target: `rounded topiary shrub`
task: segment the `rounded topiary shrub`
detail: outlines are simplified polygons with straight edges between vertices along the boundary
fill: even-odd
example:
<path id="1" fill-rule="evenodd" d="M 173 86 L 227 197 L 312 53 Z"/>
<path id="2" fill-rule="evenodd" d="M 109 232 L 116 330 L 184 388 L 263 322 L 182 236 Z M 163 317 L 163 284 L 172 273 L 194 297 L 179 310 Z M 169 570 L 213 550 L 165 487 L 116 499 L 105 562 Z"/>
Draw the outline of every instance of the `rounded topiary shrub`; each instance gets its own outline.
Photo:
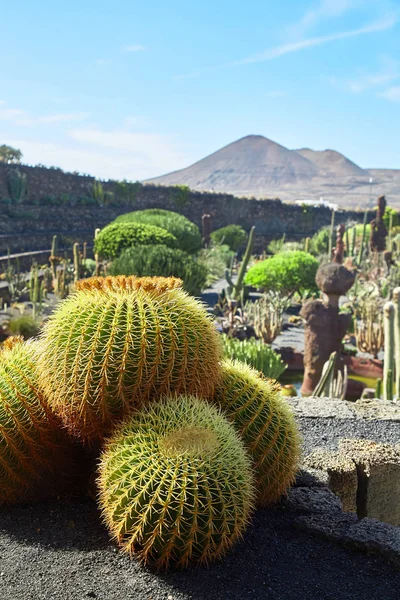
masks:
<path id="1" fill-rule="evenodd" d="M 205 287 L 208 274 L 208 270 L 206 266 L 197 262 L 191 255 L 181 250 L 161 245 L 154 246 L 144 245 L 126 250 L 109 266 L 108 271 L 109 275 L 124 275 L 174 277 L 182 279 L 184 289 L 191 295 L 198 296 Z"/>
<path id="2" fill-rule="evenodd" d="M 237 252 L 241 246 L 245 244 L 248 236 L 245 230 L 239 225 L 232 224 L 216 230 L 211 233 L 211 238 L 214 244 L 226 244 L 232 251 Z"/>
<path id="3" fill-rule="evenodd" d="M 259 289 L 276 291 L 286 295 L 292 296 L 296 292 L 302 296 L 303 294 L 317 292 L 317 288 L 315 280 L 316 273 L 319 266 L 319 261 L 308 253 L 301 251 L 290 251 L 276 254 L 270 258 L 258 262 L 251 266 L 245 276 L 245 284 Z"/>
<path id="4" fill-rule="evenodd" d="M 100 257 L 107 259 L 116 259 L 125 249 L 145 244 L 146 245 L 153 244 L 151 245 L 163 244 L 172 247 L 176 247 L 176 238 L 166 230 L 156 226 L 136 223 L 113 223 L 107 226 L 99 232 L 95 240 L 94 251 L 100 255 Z"/>
<path id="5" fill-rule="evenodd" d="M 300 438 L 294 416 L 286 402 L 281 396 L 279 385 L 273 381 L 265 379 L 254 369 L 243 363 L 225 360 L 222 365 L 222 375 L 213 399 L 221 408 L 240 434 L 251 457 L 255 468 L 258 499 L 259 505 L 266 506 L 278 500 L 294 481 L 298 467 L 300 452 Z"/>
<path id="6" fill-rule="evenodd" d="M 50 405 L 73 434 L 89 442 L 100 440 L 109 433 L 116 421 L 152 398 L 168 392 L 191 393 L 207 398 L 213 392 L 220 373 L 221 349 L 219 335 L 202 304 L 181 289 L 181 281 L 173 278 L 141 278 L 120 276 L 82 280 L 76 284 L 76 291 L 60 303 L 47 321 L 42 332 L 40 362 L 41 382 L 47 394 Z"/>
<path id="7" fill-rule="evenodd" d="M 243 533 L 252 511 L 254 494 L 251 462 L 235 429 L 216 408 L 195 397 L 179 396 L 169 398 L 140 412 L 135 412 L 113 435 L 102 454 L 98 480 L 100 504 L 104 520 L 112 535 L 124 550 L 135 555 L 143 561 L 161 570 L 171 567 L 185 567 L 190 563 L 209 563 L 223 556 Z"/>
<path id="8" fill-rule="evenodd" d="M 183 215 L 175 212 L 156 208 L 158 209 L 149 209 L 131 212 L 120 216 L 113 223 L 120 223 L 124 222 L 154 225 L 162 228 L 166 230 L 176 237 L 177 241 L 177 247 L 182 250 L 191 253 L 198 251 L 201 247 L 202 241 L 202 237 L 198 227 Z"/>
<path id="9" fill-rule="evenodd" d="M 59 432 L 60 424 L 47 405 L 46 399 L 39 386 L 36 366 L 37 358 L 36 345 L 33 341 L 23 343 L 21 338 L 8 338 L 0 354 L 0 505 L 41 498 L 54 492 L 72 465 L 68 440 Z"/>

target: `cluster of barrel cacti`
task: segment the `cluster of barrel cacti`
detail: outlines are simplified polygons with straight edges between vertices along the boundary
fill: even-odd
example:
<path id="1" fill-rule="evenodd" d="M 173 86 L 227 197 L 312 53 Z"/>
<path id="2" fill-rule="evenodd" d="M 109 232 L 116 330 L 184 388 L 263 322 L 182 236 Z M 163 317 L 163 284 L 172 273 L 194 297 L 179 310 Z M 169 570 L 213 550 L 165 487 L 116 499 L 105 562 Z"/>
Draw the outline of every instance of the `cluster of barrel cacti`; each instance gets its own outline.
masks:
<path id="1" fill-rule="evenodd" d="M 172 278 L 140 278 L 120 276 L 77 281 L 74 293 L 60 303 L 48 320 L 38 340 L 24 344 L 19 338 L 2 350 L 0 357 L 0 505 L 33 499 L 75 486 L 80 474 L 78 447 L 97 457 L 96 481 L 99 505 L 110 534 L 124 550 L 158 569 L 208 563 L 223 556 L 242 536 L 256 506 L 266 506 L 278 500 L 293 482 L 297 470 L 300 443 L 296 423 L 276 384 L 241 362 L 223 360 L 219 335 L 202 304 L 182 290 L 180 280 Z"/>

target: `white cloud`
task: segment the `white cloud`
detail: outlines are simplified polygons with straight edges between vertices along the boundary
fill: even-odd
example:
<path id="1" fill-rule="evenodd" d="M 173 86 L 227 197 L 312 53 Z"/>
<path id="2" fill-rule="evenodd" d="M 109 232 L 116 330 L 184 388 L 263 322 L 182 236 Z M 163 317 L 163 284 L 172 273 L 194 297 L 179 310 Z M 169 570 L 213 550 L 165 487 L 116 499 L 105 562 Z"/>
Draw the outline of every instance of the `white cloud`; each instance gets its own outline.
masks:
<path id="1" fill-rule="evenodd" d="M 16 125 L 25 126 L 29 126 L 41 124 L 50 124 L 72 122 L 83 121 L 90 117 L 90 113 L 84 112 L 78 112 L 74 113 L 54 114 L 45 115 L 37 117 L 28 117 L 21 119 L 17 119 L 15 122 Z"/>
<path id="2" fill-rule="evenodd" d="M 127 45 L 122 48 L 123 51 L 126 52 L 138 52 L 146 50 L 147 49 L 143 46 L 139 44 L 136 44 L 132 45 Z"/>
<path id="3" fill-rule="evenodd" d="M 23 110 L 19 109 L 7 108 L 2 108 L 6 106 L 6 102 L 4 101 L 0 101 L 0 119 L 3 120 L 13 120 L 26 114 L 27 113 Z"/>
<path id="4" fill-rule="evenodd" d="M 263 62 L 275 59 L 287 54 L 297 52 L 304 49 L 321 45 L 335 41 L 387 30 L 393 28 L 397 21 L 396 15 L 387 15 L 385 18 L 360 28 L 351 31 L 339 32 L 325 36 L 310 38 L 290 43 L 285 44 L 268 49 L 262 52 L 232 63 L 234 65 L 239 65 Z"/>
<path id="5" fill-rule="evenodd" d="M 328 81 L 333 87 L 344 89 L 353 93 L 361 93 L 369 89 L 382 87 L 386 84 L 399 78 L 400 76 L 400 64 L 390 57 L 385 56 L 381 58 L 382 66 L 380 70 L 372 73 L 365 73 L 357 77 L 350 79 L 343 79 L 335 77 L 328 77 Z"/>
<path id="6" fill-rule="evenodd" d="M 112 63 L 111 59 L 98 59 L 97 58 L 96 63 L 101 66 L 106 65 L 108 65 Z"/>
<path id="7" fill-rule="evenodd" d="M 302 36 L 311 28 L 316 26 L 321 20 L 330 19 L 341 16 L 347 12 L 356 8 L 363 0 L 320 0 L 320 2 L 306 12 L 300 20 L 295 24 L 288 27 L 287 30 L 288 35 L 296 37 Z"/>
<path id="8" fill-rule="evenodd" d="M 400 102 L 400 86 L 393 86 L 382 92 L 377 94 L 378 96 L 390 101 L 395 102 Z"/>

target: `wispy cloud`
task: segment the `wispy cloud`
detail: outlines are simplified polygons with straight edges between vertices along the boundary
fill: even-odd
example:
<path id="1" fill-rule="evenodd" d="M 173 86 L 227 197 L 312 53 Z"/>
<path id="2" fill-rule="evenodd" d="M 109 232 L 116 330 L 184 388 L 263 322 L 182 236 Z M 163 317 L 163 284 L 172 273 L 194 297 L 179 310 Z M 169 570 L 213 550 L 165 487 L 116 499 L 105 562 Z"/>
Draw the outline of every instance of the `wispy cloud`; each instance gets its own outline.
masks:
<path id="1" fill-rule="evenodd" d="M 24 110 L 19 109 L 9 108 L 8 109 L 7 104 L 4 100 L 0 100 L 0 119 L 3 120 L 13 120 L 16 118 L 26 114 Z"/>
<path id="2" fill-rule="evenodd" d="M 349 79 L 344 79 L 333 76 L 328 78 L 329 83 L 336 88 L 343 89 L 356 94 L 361 93 L 367 90 L 381 87 L 399 78 L 400 76 L 400 66 L 398 62 L 388 57 L 383 57 L 381 69 L 378 71 L 370 73 L 364 73 L 356 77 Z"/>
<path id="3" fill-rule="evenodd" d="M 83 121 L 90 117 L 90 113 L 84 112 L 78 112 L 74 113 L 52 114 L 35 117 L 28 117 L 21 119 L 16 120 L 16 125 L 29 126 L 42 124 L 46 124 L 67 123 L 72 122 Z"/>
<path id="4" fill-rule="evenodd" d="M 323 36 L 310 38 L 277 46 L 266 50 L 262 52 L 234 62 L 233 65 L 239 65 L 263 62 L 275 59 L 284 55 L 300 51 L 309 48 L 348 38 L 356 37 L 386 30 L 393 28 L 397 22 L 397 18 L 393 13 L 380 20 L 360 28 L 348 31 L 339 32 Z"/>
<path id="5" fill-rule="evenodd" d="M 96 60 L 96 64 L 103 66 L 104 65 L 108 65 L 112 63 L 111 59 L 107 59 L 101 58 Z"/>
<path id="6" fill-rule="evenodd" d="M 146 50 L 146 48 L 142 45 L 138 44 L 135 44 L 131 45 L 126 45 L 122 47 L 122 51 L 125 52 L 140 52 Z"/>
<path id="7" fill-rule="evenodd" d="M 322 21 L 329 19 L 340 17 L 349 11 L 355 9 L 359 5 L 363 3 L 363 0 L 322 0 L 317 4 L 315 4 L 312 8 L 307 10 L 297 23 L 291 25 L 286 28 L 287 34 L 292 37 L 300 37 L 306 34 L 309 30 L 317 25 Z"/>
<path id="8" fill-rule="evenodd" d="M 393 86 L 391 87 L 390 87 L 386 90 L 377 94 L 378 96 L 390 101 L 395 102 L 400 102 L 400 86 Z"/>

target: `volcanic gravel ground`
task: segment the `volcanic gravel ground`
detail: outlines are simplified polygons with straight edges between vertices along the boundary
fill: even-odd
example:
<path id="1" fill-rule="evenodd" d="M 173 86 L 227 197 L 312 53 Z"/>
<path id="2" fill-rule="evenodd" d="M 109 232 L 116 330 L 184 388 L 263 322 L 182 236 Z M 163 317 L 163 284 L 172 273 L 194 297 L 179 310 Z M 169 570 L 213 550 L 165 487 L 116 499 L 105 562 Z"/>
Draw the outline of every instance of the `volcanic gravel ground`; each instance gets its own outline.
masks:
<path id="1" fill-rule="evenodd" d="M 356 438 L 370 440 L 383 443 L 400 444 L 400 422 L 381 420 L 352 419 L 320 418 L 296 417 L 303 439 L 303 453 L 307 454 L 317 447 L 322 447 L 332 449 L 337 448 L 339 438 Z"/>
<path id="2" fill-rule="evenodd" d="M 83 600 L 90 598 L 101 600 L 233 600 L 237 599 L 310 600 L 399 600 L 400 573 L 380 558 L 367 556 L 341 547 L 326 540 L 310 537 L 307 533 L 293 528 L 291 511 L 280 509 L 258 511 L 243 541 L 221 562 L 210 567 L 157 575 L 119 552 L 110 540 L 100 521 L 94 501 L 77 499 L 68 501 L 57 501 L 3 510 L 0 521 L 0 600 Z"/>

